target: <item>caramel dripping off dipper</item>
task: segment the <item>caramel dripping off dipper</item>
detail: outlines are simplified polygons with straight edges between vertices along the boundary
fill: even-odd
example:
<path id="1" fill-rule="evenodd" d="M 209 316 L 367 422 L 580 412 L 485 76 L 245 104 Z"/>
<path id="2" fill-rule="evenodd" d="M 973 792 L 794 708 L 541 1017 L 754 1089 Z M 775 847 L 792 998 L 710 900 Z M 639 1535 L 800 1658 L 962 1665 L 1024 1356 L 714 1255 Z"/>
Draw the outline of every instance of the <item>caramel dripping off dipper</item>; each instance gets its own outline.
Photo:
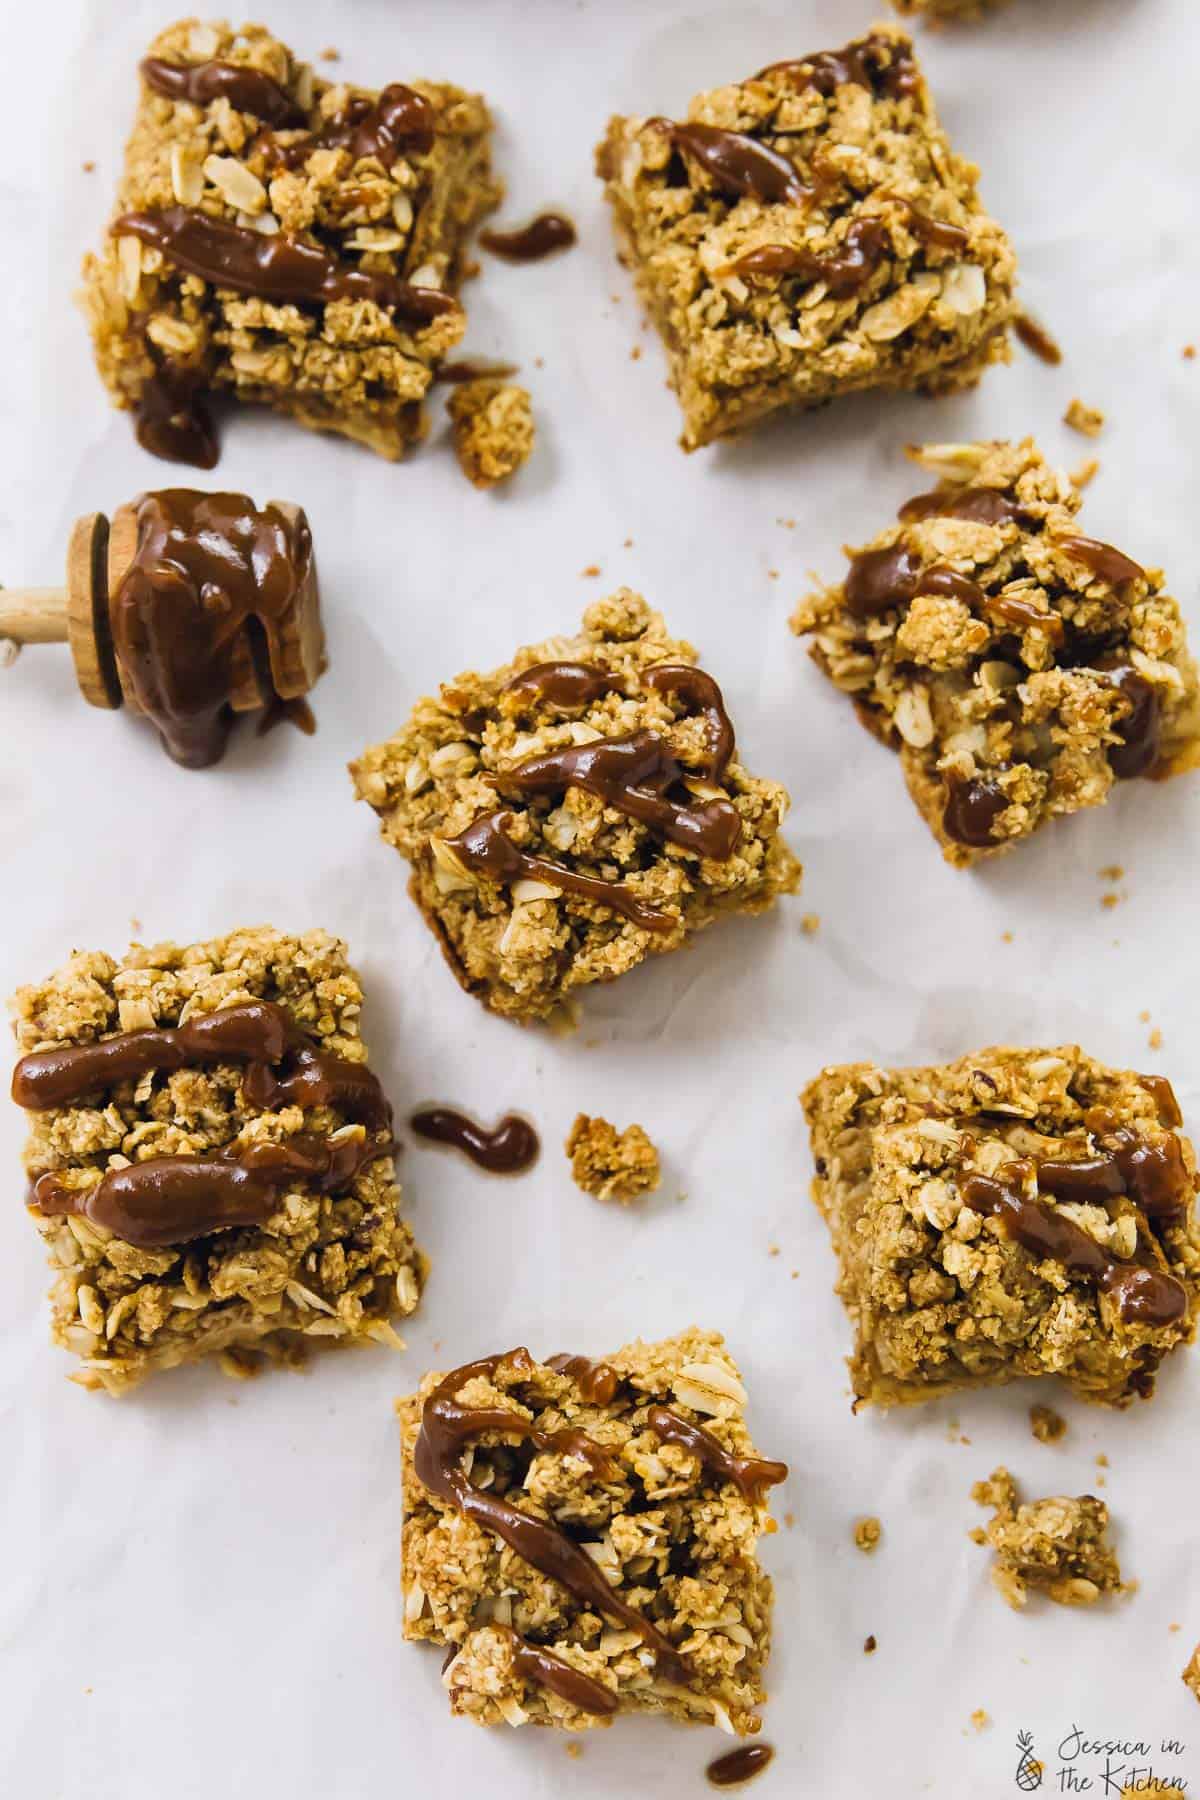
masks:
<path id="1" fill-rule="evenodd" d="M 64 587 L 0 590 L 0 646 L 69 643 L 80 690 L 90 705 L 149 715 L 174 759 L 196 768 L 220 759 L 233 714 L 264 708 L 297 708 L 327 663 L 308 520 L 300 506 L 274 501 L 260 509 L 243 496 L 171 489 L 143 495 L 112 514 L 94 513 L 78 519 L 69 538 Z M 196 595 L 221 589 L 227 630 L 213 629 L 192 718 L 183 691 L 194 701 L 197 669 L 176 664 L 168 697 L 158 676 L 170 658 L 193 647 L 194 631 L 181 603 L 178 634 L 172 634 L 171 584 L 182 592 L 189 580 Z M 275 553 L 264 581 L 256 580 L 264 559 L 246 555 L 249 535 L 274 538 Z M 157 620 L 146 631 L 146 597 L 157 593 Z M 124 654 L 132 642 L 131 624 L 136 624 L 140 655 Z M 216 555 L 207 555 L 199 540 L 201 527 L 208 547 L 221 540 Z"/>

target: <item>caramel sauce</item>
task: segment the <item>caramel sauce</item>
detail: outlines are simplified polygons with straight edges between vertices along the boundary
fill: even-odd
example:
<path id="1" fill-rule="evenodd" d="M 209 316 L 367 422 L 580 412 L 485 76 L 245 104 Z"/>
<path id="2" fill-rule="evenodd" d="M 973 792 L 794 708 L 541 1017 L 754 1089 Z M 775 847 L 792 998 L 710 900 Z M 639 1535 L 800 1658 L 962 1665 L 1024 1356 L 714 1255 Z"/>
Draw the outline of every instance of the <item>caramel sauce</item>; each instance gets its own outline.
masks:
<path id="1" fill-rule="evenodd" d="M 348 1187 L 366 1165 L 394 1152 L 392 1142 L 373 1143 L 365 1139 L 332 1140 L 300 1134 L 281 1143 L 257 1142 L 239 1149 L 232 1146 L 209 1157 L 162 1156 L 106 1172 L 97 1184 L 83 1188 L 67 1187 L 55 1171 L 41 1175 L 34 1185 L 30 1208 L 45 1216 L 80 1215 L 139 1249 L 176 1246 L 224 1229 L 263 1224 L 278 1208 L 282 1193 L 300 1186 L 324 1194 Z"/>
<path id="2" fill-rule="evenodd" d="M 619 1703 L 617 1694 L 549 1650 L 533 1643 L 510 1630 L 512 1667 L 519 1674 L 557 1696 L 584 1713 L 603 1716 L 617 1712 Z"/>
<path id="3" fill-rule="evenodd" d="M 138 393 L 135 412 L 137 441 L 145 450 L 165 461 L 207 469 L 215 467 L 219 457 L 218 441 L 207 400 L 204 372 L 165 359 L 159 360 Z"/>
<path id="4" fill-rule="evenodd" d="M 910 229 L 915 237 L 927 246 L 941 249 L 961 255 L 969 246 L 970 236 L 968 229 L 944 220 L 938 219 L 926 213 L 905 197 L 893 194 L 888 197 L 904 208 L 907 214 Z"/>
<path id="5" fill-rule="evenodd" d="M 1152 1096 L 1156 1105 L 1160 1123 L 1168 1129 L 1177 1129 L 1183 1125 L 1182 1111 L 1170 1080 L 1164 1076 L 1153 1074 L 1141 1074 L 1137 1078 L 1141 1084 Z"/>
<path id="6" fill-rule="evenodd" d="M 910 45 L 880 33 L 871 33 L 839 50 L 818 52 L 807 57 L 776 62 L 759 71 L 758 79 L 781 74 L 797 92 L 811 87 L 828 99 L 839 86 L 854 84 L 894 99 L 914 94 L 920 88 L 920 78 Z"/>
<path id="7" fill-rule="evenodd" d="M 885 221 L 874 217 L 857 220 L 851 225 L 840 249 L 820 255 L 801 247 L 767 244 L 746 252 L 733 263 L 732 268 L 738 275 L 763 276 L 799 275 L 806 283 L 823 282 L 832 298 L 842 299 L 857 293 L 892 249 Z"/>
<path id="8" fill-rule="evenodd" d="M 653 731 L 639 730 L 624 736 L 564 747 L 528 758 L 496 777 L 498 786 L 524 794 L 542 796 L 560 793 L 573 786 L 594 794 L 606 804 L 661 834 L 666 840 L 713 860 L 729 860 L 740 838 L 741 822 L 735 807 L 725 795 L 701 801 L 684 802 L 671 798 L 668 790 L 683 780 L 685 772 L 662 737 Z"/>
<path id="9" fill-rule="evenodd" d="M 541 702 L 557 711 L 575 711 L 621 686 L 620 676 L 589 664 L 565 661 L 556 661 L 532 665 L 513 676 L 501 687 L 500 694 L 516 694 L 532 703 Z"/>
<path id="10" fill-rule="evenodd" d="M 705 1773 L 710 1784 L 720 1789 L 745 1783 L 763 1772 L 772 1760 L 775 1753 L 772 1746 L 765 1744 L 745 1744 L 725 1753 L 707 1765 Z"/>
<path id="11" fill-rule="evenodd" d="M 436 114 L 429 100 L 405 84 L 395 83 L 385 87 L 374 102 L 364 95 L 351 96 L 342 114 L 285 146 L 270 139 L 262 145 L 269 164 L 292 169 L 300 167 L 314 151 L 325 149 L 346 149 L 354 162 L 372 157 L 389 168 L 405 149 L 421 155 L 432 149 L 436 131 Z"/>
<path id="12" fill-rule="evenodd" d="M 572 246 L 577 242 L 576 228 L 569 218 L 557 212 L 549 211 L 539 215 L 523 227 L 506 231 L 490 228 L 481 231 L 478 240 L 481 246 L 505 260 L 518 263 L 530 263 Z"/>
<path id="13" fill-rule="evenodd" d="M 140 64 L 140 72 L 149 87 L 162 96 L 203 107 L 222 97 L 238 111 L 254 115 L 273 127 L 288 128 L 305 124 L 304 111 L 271 76 L 255 68 L 214 59 L 194 64 L 176 64 L 160 58 L 147 58 Z"/>
<path id="14" fill-rule="evenodd" d="M 573 1380 L 588 1403 L 604 1407 L 611 1404 L 621 1386 L 621 1377 L 608 1363 L 594 1362 L 584 1356 L 562 1353 L 547 1359 L 547 1366 Z"/>
<path id="15" fill-rule="evenodd" d="M 1104 1141 L 1097 1153 L 1077 1160 L 1047 1159 L 1038 1162 L 1038 1186 L 1061 1198 L 1099 1204 L 1116 1195 L 1127 1194 L 1150 1220 L 1175 1220 L 1187 1211 L 1193 1191 L 1178 1138 L 1173 1133 L 1154 1144 L 1142 1140 L 1130 1129 L 1104 1118 L 1098 1134 Z"/>
<path id="16" fill-rule="evenodd" d="M 289 667 L 283 642 L 311 572 L 312 538 L 304 515 L 294 519 L 274 505 L 259 510 L 247 496 L 175 489 L 142 495 L 136 503 L 138 547 L 109 604 L 114 650 L 141 709 L 156 727 L 170 756 L 187 768 L 205 768 L 222 757 L 233 720 L 230 705 L 239 635 L 252 623 L 262 630 L 268 651 L 259 668 L 269 682 L 271 673 Z"/>
<path id="17" fill-rule="evenodd" d="M 897 517 L 904 522 L 913 522 L 935 517 L 950 517 L 993 526 L 1013 522 L 1026 527 L 1036 523 L 1034 516 L 1014 498 L 996 489 L 966 486 L 939 489 L 912 497 L 901 506 Z"/>
<path id="18" fill-rule="evenodd" d="M 1141 566 L 1115 547 L 1096 539 L 1078 534 L 1068 534 L 1052 538 L 1053 544 L 1081 563 L 1092 573 L 1116 589 L 1129 582 L 1145 579 L 1145 571 Z"/>
<path id="19" fill-rule="evenodd" d="M 647 1412 L 647 1424 L 663 1442 L 680 1446 L 698 1459 L 704 1469 L 737 1487 L 744 1499 L 753 1505 L 763 1504 L 765 1488 L 783 1482 L 788 1476 L 788 1466 L 782 1462 L 732 1454 L 704 1427 L 686 1420 L 666 1407 L 654 1405 Z"/>
<path id="20" fill-rule="evenodd" d="M 1161 749 L 1161 703 L 1158 690 L 1131 666 L 1112 671 L 1110 678 L 1130 703 L 1130 711 L 1118 727 L 1123 742 L 1108 748 L 1108 761 L 1118 779 L 1133 779 L 1151 774 L 1157 764 Z"/>
<path id="21" fill-rule="evenodd" d="M 1056 366 L 1062 363 L 1062 351 L 1054 339 L 1039 322 L 1026 313 L 1021 313 L 1015 318 L 1013 328 L 1020 342 L 1041 360 L 1049 365 Z"/>
<path id="22" fill-rule="evenodd" d="M 709 756 L 705 773 L 712 782 L 722 781 L 735 749 L 734 728 L 725 707 L 720 686 L 707 672 L 693 665 L 664 663 L 651 666 L 644 674 L 645 684 L 652 689 L 678 695 L 691 707 L 705 716 L 709 732 Z"/>
<path id="23" fill-rule="evenodd" d="M 132 235 L 158 249 L 170 263 L 216 286 L 277 303 L 327 304 L 339 300 L 367 300 L 419 327 L 457 309 L 455 298 L 439 289 L 413 285 L 393 275 L 350 267 L 326 249 L 283 232 L 269 236 L 185 206 L 173 205 L 166 208 L 123 214 L 109 227 L 114 236 Z"/>
<path id="24" fill-rule="evenodd" d="M 698 123 L 677 123 L 662 118 L 648 122 L 667 130 L 675 147 L 693 158 L 721 190 L 739 196 L 753 196 L 768 204 L 785 203 L 803 207 L 812 199 L 812 189 L 803 181 L 794 163 L 786 156 L 747 134 Z"/>
<path id="25" fill-rule="evenodd" d="M 74 1105 L 122 1082 L 155 1073 L 227 1063 L 246 1065 L 242 1088 L 248 1104 L 265 1110 L 280 1105 L 337 1106 L 358 1124 L 391 1133 L 392 1114 L 376 1076 L 367 1068 L 319 1047 L 280 1004 L 254 1000 L 227 1007 L 175 1027 L 138 1030 L 95 1042 L 28 1054 L 17 1062 L 12 1081 L 12 1099 L 26 1110 L 41 1111 Z M 272 1070 L 286 1065 L 290 1073 L 278 1078 Z"/>
<path id="26" fill-rule="evenodd" d="M 972 1172 L 959 1180 L 959 1190 L 966 1204 L 976 1212 L 999 1219 L 1006 1234 L 1039 1259 L 1057 1262 L 1071 1274 L 1094 1278 L 1102 1291 L 1111 1295 L 1123 1322 L 1163 1328 L 1187 1316 L 1188 1293 L 1178 1278 L 1156 1269 L 1116 1258 L 1067 1217 L 1024 1196 L 1022 1185 L 1035 1168 L 1031 1162 L 1019 1159 L 1002 1166 L 994 1177 Z"/>
<path id="27" fill-rule="evenodd" d="M 635 1632 L 653 1652 L 660 1677 L 685 1686 L 690 1672 L 683 1657 L 650 1620 L 635 1610 L 612 1588 L 590 1556 L 554 1524 L 529 1515 L 498 1494 L 474 1486 L 459 1464 L 462 1452 L 472 1440 L 488 1432 L 532 1443 L 536 1449 L 558 1449 L 559 1433 L 549 1437 L 508 1408 L 466 1408 L 454 1397 L 468 1382 L 480 1377 L 491 1379 L 504 1364 L 523 1374 L 532 1374 L 536 1366 L 525 1348 L 472 1362 L 446 1376 L 425 1401 L 414 1456 L 414 1471 L 423 1486 L 487 1532 L 493 1533 L 533 1568 L 565 1587 L 579 1603 Z M 576 1432 L 572 1454 L 581 1454 L 586 1437 Z M 593 1448 L 605 1462 L 612 1462 L 608 1452 L 596 1444 Z"/>
<path id="28" fill-rule="evenodd" d="M 994 844 L 993 829 L 1000 815 L 1011 803 L 1003 788 L 993 779 L 978 777 L 967 780 L 952 776 L 947 782 L 947 793 L 943 816 L 943 827 L 947 835 L 955 841 L 971 848 L 985 848 Z"/>
<path id="29" fill-rule="evenodd" d="M 606 906 L 643 930 L 660 933 L 673 932 L 676 922 L 672 916 L 644 901 L 626 885 L 584 875 L 552 860 L 519 849 L 506 834 L 503 826 L 513 816 L 502 808 L 480 816 L 457 835 L 444 841 L 467 869 L 505 887 L 522 878 L 542 880 L 566 893 Z"/>
<path id="30" fill-rule="evenodd" d="M 410 1127 L 418 1137 L 455 1148 L 488 1173 L 510 1175 L 523 1173 L 536 1161 L 540 1151 L 540 1142 L 536 1131 L 528 1121 L 515 1114 L 507 1114 L 489 1131 L 455 1109 L 443 1105 L 420 1109 L 410 1117 Z"/>

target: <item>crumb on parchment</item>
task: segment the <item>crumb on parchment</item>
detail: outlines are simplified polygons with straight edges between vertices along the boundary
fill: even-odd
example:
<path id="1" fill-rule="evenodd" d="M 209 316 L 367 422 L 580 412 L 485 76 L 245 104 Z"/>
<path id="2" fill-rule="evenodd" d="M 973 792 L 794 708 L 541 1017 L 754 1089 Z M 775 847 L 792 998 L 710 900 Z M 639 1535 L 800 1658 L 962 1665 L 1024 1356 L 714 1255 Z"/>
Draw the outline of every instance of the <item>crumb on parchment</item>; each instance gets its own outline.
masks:
<path id="1" fill-rule="evenodd" d="M 633 1124 L 619 1132 L 608 1120 L 579 1113 L 564 1144 L 571 1163 L 573 1180 L 583 1191 L 599 1199 L 614 1199 L 626 1204 L 659 1187 L 661 1179 L 660 1159 L 656 1148 L 641 1124 Z"/>
<path id="2" fill-rule="evenodd" d="M 1073 1498 L 1059 1496 L 1020 1504 L 1016 1482 L 1002 1465 L 972 1489 L 972 1499 L 995 1510 L 992 1522 L 969 1533 L 975 1543 L 990 1545 L 994 1552 L 991 1574 L 993 1585 L 1010 1606 L 1017 1610 L 1026 1606 L 1029 1588 L 1035 1588 L 1060 1605 L 1093 1606 L 1104 1594 L 1130 1591 L 1122 1581 L 1118 1560 L 1107 1539 L 1109 1516 L 1106 1504 L 1090 1495 Z"/>

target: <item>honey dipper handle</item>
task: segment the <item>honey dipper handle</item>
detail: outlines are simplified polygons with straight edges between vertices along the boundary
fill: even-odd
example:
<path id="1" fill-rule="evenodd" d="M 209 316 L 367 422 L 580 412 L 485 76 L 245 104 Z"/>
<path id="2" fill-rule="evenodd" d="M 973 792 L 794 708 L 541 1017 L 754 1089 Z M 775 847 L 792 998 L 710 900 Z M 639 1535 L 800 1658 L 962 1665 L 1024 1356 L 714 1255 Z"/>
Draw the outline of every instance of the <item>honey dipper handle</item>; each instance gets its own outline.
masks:
<path id="1" fill-rule="evenodd" d="M 68 638 L 67 595 L 62 588 L 28 589 L 7 589 L 0 589 L 0 639 L 8 639 L 18 644 L 66 643 Z"/>

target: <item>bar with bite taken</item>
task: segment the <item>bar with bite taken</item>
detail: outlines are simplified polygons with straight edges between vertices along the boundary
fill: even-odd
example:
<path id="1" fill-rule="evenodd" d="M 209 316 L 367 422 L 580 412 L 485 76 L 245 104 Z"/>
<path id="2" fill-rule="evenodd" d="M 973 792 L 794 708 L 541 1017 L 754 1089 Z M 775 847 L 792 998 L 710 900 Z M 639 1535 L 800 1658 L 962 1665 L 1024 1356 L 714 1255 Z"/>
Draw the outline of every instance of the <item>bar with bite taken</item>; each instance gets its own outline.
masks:
<path id="1" fill-rule="evenodd" d="M 309 1346 L 398 1341 L 390 1320 L 416 1307 L 427 1266 L 398 1210 L 391 1108 L 367 1062 L 359 1025 L 363 990 L 340 941 L 319 929 L 295 936 L 261 926 L 186 947 L 133 945 L 121 961 L 99 952 L 77 952 L 48 980 L 20 989 L 13 1002 L 18 1051 L 11 1095 L 28 1114 L 27 1203 L 57 1274 L 51 1296 L 53 1341 L 81 1358 L 75 1381 L 118 1395 L 152 1373 L 217 1353 L 231 1374 L 250 1371 L 259 1353 L 295 1362 Z"/>
<path id="2" fill-rule="evenodd" d="M 105 246 L 84 262 L 84 300 L 98 367 L 115 405 L 134 413 L 140 443 L 165 459 L 212 468 L 219 454 L 211 401 L 219 396 L 271 407 L 309 428 L 340 433 L 394 460 L 426 432 L 423 399 L 441 361 L 462 337 L 466 321 L 459 298 L 468 233 L 501 197 L 490 167 L 490 116 L 482 98 L 445 83 L 393 83 L 377 91 L 326 81 L 263 27 L 182 21 L 159 33 L 140 67 L 140 98 Z"/>
<path id="3" fill-rule="evenodd" d="M 418 1392 L 400 1401 L 404 1490 L 402 1569 L 405 1638 L 445 1648 L 442 1678 L 454 1713 L 484 1725 L 533 1723 L 575 1731 L 609 1724 L 618 1713 L 651 1713 L 744 1736 L 757 1733 L 770 1638 L 772 1583 L 756 1559 L 757 1538 L 771 1529 L 768 1490 L 787 1477 L 786 1465 L 758 1457 L 743 1418 L 747 1392 L 720 1335 L 693 1328 L 660 1343 L 635 1342 L 599 1362 L 568 1352 L 538 1361 L 523 1347 L 425 1377 Z"/>
<path id="4" fill-rule="evenodd" d="M 845 578 L 802 599 L 791 621 L 824 674 L 853 701 L 860 722 L 897 752 L 910 793 L 951 865 L 962 868 L 1010 849 L 1053 819 L 1105 802 L 1117 783 L 1141 777 L 1162 780 L 1200 762 L 1200 684 L 1180 611 L 1159 571 L 1079 529 L 1080 495 L 1067 476 L 1049 466 L 1032 441 L 925 446 L 910 453 L 940 484 L 902 504 L 897 522 L 853 552 Z"/>

